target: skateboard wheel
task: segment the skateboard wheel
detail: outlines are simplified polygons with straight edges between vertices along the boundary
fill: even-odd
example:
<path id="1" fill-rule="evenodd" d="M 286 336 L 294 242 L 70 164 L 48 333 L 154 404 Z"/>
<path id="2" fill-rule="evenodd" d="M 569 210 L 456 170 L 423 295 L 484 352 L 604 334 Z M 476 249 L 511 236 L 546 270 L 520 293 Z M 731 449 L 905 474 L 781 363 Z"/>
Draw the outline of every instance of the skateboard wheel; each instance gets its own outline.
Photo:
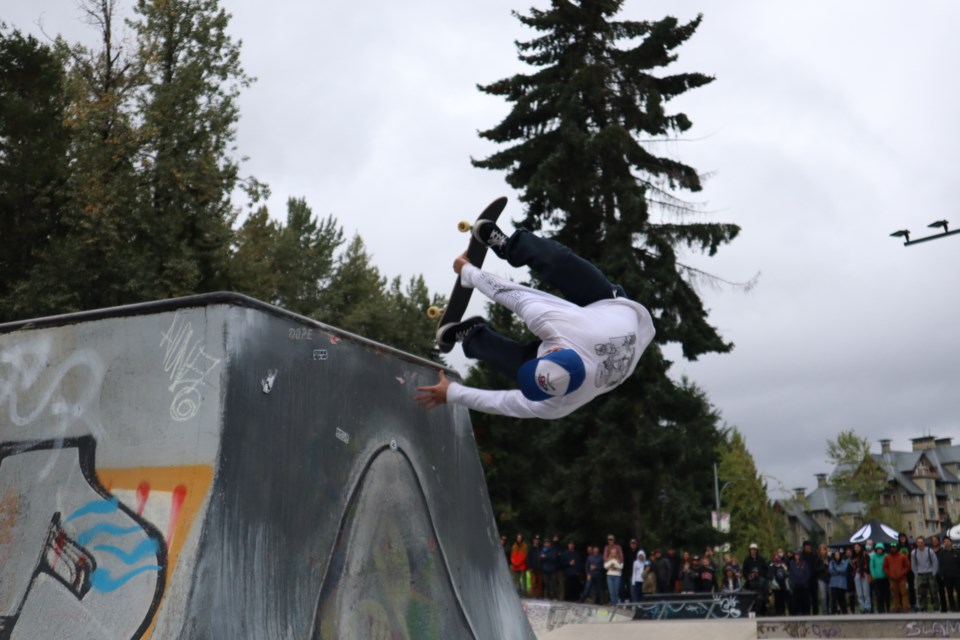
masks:
<path id="1" fill-rule="evenodd" d="M 472 226 L 470 222 L 465 220 L 461 220 L 457 225 L 457 229 L 462 233 L 466 233 L 466 232 L 470 231 Z"/>
<path id="2" fill-rule="evenodd" d="M 434 319 L 438 318 L 440 315 L 442 310 L 436 306 L 432 306 L 427 309 L 427 314 L 429 318 Z"/>

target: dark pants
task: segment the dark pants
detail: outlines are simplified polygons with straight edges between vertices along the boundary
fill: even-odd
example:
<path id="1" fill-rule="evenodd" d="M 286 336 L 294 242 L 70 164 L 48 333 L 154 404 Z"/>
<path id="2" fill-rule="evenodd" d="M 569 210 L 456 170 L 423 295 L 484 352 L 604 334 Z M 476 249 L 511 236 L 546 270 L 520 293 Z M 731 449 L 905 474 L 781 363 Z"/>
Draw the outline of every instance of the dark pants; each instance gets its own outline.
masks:
<path id="1" fill-rule="evenodd" d="M 568 301 L 580 306 L 586 306 L 600 300 L 626 296 L 622 287 L 612 284 L 596 266 L 575 254 L 566 246 L 552 239 L 542 238 L 526 230 L 520 229 L 515 232 L 507 242 L 506 251 L 507 261 L 514 267 L 529 267 L 538 277 L 541 283 L 558 291 Z M 488 326 L 482 325 L 462 344 L 464 353 L 467 357 L 487 362 L 509 377 L 514 378 L 521 365 L 537 356 L 540 340 L 521 343 L 501 335 Z"/>
<path id="2" fill-rule="evenodd" d="M 543 574 L 543 578 L 544 594 L 547 599 L 556 600 L 560 598 L 560 594 L 562 589 L 561 582 L 563 578 L 560 571 L 545 572 Z"/>
<path id="3" fill-rule="evenodd" d="M 774 598 L 774 611 L 777 616 L 784 616 L 786 611 L 785 607 L 787 598 L 787 592 L 782 588 L 773 592 Z"/>
<path id="4" fill-rule="evenodd" d="M 582 583 L 580 577 L 577 575 L 565 575 L 564 578 L 565 582 L 564 587 L 564 600 L 576 602 L 582 589 Z"/>
<path id="5" fill-rule="evenodd" d="M 960 576 L 944 576 L 943 578 L 947 604 L 951 612 L 958 612 L 960 609 Z"/>
<path id="6" fill-rule="evenodd" d="M 795 586 L 792 592 L 792 598 L 791 615 L 810 615 L 811 611 L 811 596 L 809 587 L 805 586 Z"/>
<path id="7" fill-rule="evenodd" d="M 601 604 L 602 600 L 602 577 L 594 576 L 588 576 L 580 597 L 580 602 L 584 602 L 589 597 L 593 596 L 593 604 Z"/>
<path id="8" fill-rule="evenodd" d="M 835 614 L 841 613 L 846 614 L 848 610 L 847 607 L 846 590 L 842 588 L 830 587 L 830 600 L 832 609 L 830 613 Z"/>
<path id="9" fill-rule="evenodd" d="M 946 597 L 946 585 L 944 579 L 941 575 L 936 575 L 935 578 L 940 612 L 945 613 L 949 611 L 948 603 Z"/>
<path id="10" fill-rule="evenodd" d="M 890 595 L 889 582 L 887 578 L 878 579 L 874 578 L 872 585 L 874 609 L 874 613 L 888 613 L 890 609 Z"/>

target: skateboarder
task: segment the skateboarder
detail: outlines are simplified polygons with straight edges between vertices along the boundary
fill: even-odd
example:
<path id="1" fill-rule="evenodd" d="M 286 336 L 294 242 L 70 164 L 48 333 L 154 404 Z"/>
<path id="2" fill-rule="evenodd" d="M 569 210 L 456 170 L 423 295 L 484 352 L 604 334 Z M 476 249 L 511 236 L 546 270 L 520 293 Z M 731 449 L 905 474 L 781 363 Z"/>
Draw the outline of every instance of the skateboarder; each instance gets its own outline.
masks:
<path id="1" fill-rule="evenodd" d="M 417 403 L 431 410 L 447 402 L 461 404 L 476 411 L 522 418 L 556 419 L 564 417 L 602 393 L 612 390 L 630 376 L 655 333 L 649 312 L 641 305 L 627 298 L 622 287 L 610 283 L 601 271 L 560 243 L 520 229 L 508 237 L 491 221 L 482 221 L 473 228 L 473 236 L 515 267 L 527 266 L 537 273 L 543 283 L 561 292 L 562 298 L 506 280 L 472 266 L 462 254 L 453 264 L 463 286 L 477 288 L 494 302 L 504 305 L 519 316 L 538 339 L 523 345 L 495 332 L 483 318 L 476 317 L 444 325 L 437 330 L 439 339 L 461 341 L 466 356 L 488 362 L 518 382 L 518 390 L 483 390 L 448 381 L 441 370 L 439 384 L 418 388 Z"/>

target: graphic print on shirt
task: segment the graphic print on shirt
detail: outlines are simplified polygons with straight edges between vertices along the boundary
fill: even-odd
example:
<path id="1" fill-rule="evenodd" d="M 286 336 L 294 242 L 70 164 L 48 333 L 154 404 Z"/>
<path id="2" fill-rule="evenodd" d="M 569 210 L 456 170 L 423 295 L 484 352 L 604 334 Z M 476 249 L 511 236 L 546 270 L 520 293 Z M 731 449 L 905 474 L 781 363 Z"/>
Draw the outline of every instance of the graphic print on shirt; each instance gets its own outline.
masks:
<path id="1" fill-rule="evenodd" d="M 627 376 L 630 370 L 630 365 L 636 354 L 637 337 L 632 333 L 625 336 L 611 338 L 608 343 L 594 345 L 595 353 L 599 356 L 607 356 L 598 367 L 594 384 L 597 388 L 608 387 L 613 387 L 621 383 Z"/>
<path id="2" fill-rule="evenodd" d="M 496 278 L 490 276 L 485 272 L 481 271 L 478 276 L 489 286 L 493 289 L 493 300 L 513 310 L 516 303 L 519 302 L 521 292 L 518 288 L 510 286 L 504 282 Z M 513 302 L 513 305 L 507 304 L 508 301 Z"/>

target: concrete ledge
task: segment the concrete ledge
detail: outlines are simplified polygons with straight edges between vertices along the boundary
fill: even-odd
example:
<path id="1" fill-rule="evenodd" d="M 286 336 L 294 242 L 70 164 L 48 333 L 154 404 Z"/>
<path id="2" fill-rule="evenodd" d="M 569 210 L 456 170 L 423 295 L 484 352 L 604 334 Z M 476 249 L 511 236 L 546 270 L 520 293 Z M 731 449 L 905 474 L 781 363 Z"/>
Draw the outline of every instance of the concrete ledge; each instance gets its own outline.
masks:
<path id="1" fill-rule="evenodd" d="M 640 621 L 625 623 L 610 623 L 605 625 L 591 624 L 575 624 L 567 625 L 541 636 L 542 640 L 688 640 L 757 640 L 757 626 L 755 620 L 742 619 L 740 620 L 692 620 Z"/>
<path id="2" fill-rule="evenodd" d="M 764 618 L 756 621 L 757 639 L 807 638 L 960 638 L 960 615 L 930 614 L 888 614 L 783 618 Z"/>

